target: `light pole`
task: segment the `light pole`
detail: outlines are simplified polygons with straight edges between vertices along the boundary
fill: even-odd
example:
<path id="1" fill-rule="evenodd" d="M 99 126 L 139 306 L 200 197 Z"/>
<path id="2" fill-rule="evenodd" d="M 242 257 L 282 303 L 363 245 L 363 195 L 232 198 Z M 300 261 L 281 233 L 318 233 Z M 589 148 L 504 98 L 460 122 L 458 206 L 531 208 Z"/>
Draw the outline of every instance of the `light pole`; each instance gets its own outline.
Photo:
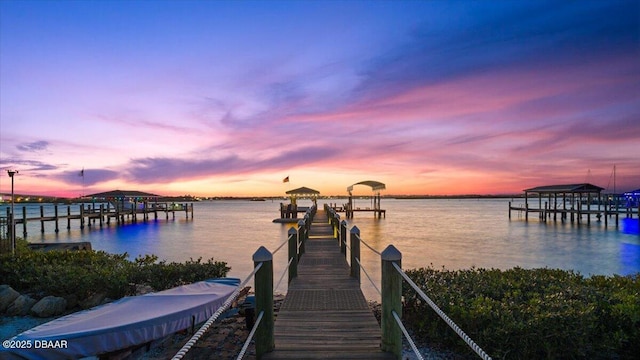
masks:
<path id="1" fill-rule="evenodd" d="M 7 170 L 8 175 L 11 179 L 11 238 L 12 254 L 15 255 L 16 244 L 15 239 L 15 226 L 14 195 L 14 175 L 18 173 L 18 171 L 16 170 Z"/>

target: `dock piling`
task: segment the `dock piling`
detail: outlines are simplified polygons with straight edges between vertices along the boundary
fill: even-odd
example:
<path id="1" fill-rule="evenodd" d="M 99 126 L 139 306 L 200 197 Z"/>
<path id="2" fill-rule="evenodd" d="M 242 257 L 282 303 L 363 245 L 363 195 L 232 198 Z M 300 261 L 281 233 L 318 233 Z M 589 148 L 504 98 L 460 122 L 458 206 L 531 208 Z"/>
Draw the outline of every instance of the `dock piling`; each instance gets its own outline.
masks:
<path id="1" fill-rule="evenodd" d="M 255 274 L 254 282 L 255 286 L 256 316 L 263 312 L 263 318 L 257 329 L 255 338 L 256 358 L 261 359 L 264 354 L 272 351 L 275 347 L 274 324 L 274 313 L 273 306 L 274 302 L 273 295 L 273 258 L 272 253 L 263 246 L 262 246 L 253 254 L 254 268 L 262 263 L 261 267 Z"/>
<path id="2" fill-rule="evenodd" d="M 360 256 L 360 231 L 358 227 L 354 225 L 350 231 L 350 246 L 351 250 L 350 265 L 350 273 L 351 277 L 355 278 L 360 284 L 360 267 L 358 263 Z"/>
<path id="3" fill-rule="evenodd" d="M 288 259 L 292 259 L 288 271 L 288 284 L 297 276 L 298 252 L 298 238 L 296 230 L 294 228 L 290 228 L 288 232 Z"/>
<path id="4" fill-rule="evenodd" d="M 381 296 L 382 308 L 381 319 L 382 341 L 381 347 L 383 351 L 387 351 L 393 353 L 398 359 L 402 359 L 402 331 L 396 322 L 393 315 L 394 311 L 402 319 L 402 277 L 392 264 L 396 263 L 401 268 L 402 253 L 390 244 L 381 254 L 382 267 L 381 265 L 382 274 L 381 285 L 382 285 Z"/>
<path id="5" fill-rule="evenodd" d="M 346 252 L 347 232 L 347 224 L 346 220 L 342 220 L 340 224 L 340 251 L 345 257 L 346 259 Z"/>

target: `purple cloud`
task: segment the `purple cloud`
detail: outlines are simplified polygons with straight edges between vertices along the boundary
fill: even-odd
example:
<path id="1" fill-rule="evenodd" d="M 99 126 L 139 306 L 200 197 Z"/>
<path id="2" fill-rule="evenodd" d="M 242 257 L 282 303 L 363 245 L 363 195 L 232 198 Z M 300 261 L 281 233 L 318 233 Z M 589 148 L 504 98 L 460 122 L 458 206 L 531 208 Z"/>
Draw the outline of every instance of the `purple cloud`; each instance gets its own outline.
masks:
<path id="1" fill-rule="evenodd" d="M 26 152 L 36 152 L 40 151 L 45 150 L 47 149 L 49 145 L 49 141 L 40 140 L 42 141 L 30 142 L 32 143 L 18 144 L 16 147 L 18 150 Z"/>

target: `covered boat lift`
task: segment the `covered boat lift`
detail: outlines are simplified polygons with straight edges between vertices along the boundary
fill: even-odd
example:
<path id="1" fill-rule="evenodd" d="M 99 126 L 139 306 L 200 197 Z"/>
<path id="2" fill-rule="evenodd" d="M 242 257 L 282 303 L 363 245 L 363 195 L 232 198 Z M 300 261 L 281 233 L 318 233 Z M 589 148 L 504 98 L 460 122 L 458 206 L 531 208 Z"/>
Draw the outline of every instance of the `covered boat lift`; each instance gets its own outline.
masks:
<path id="1" fill-rule="evenodd" d="M 284 192 L 290 197 L 290 203 L 288 204 L 280 203 L 280 219 L 274 219 L 273 222 L 286 223 L 297 223 L 298 219 L 297 213 L 301 212 L 305 213 L 309 207 L 302 207 L 298 206 L 297 201 L 298 198 L 310 198 L 314 204 L 317 204 L 317 198 L 321 192 L 307 187 L 301 187 Z"/>
<path id="2" fill-rule="evenodd" d="M 557 215 L 560 214 L 561 221 L 566 220 L 569 214 L 571 222 L 577 221 L 579 224 L 583 215 L 587 215 L 587 223 L 589 224 L 591 220 L 591 215 L 595 215 L 599 220 L 604 212 L 605 217 L 605 226 L 607 222 L 606 217 L 606 207 L 601 207 L 602 202 L 601 193 L 604 188 L 588 183 L 582 183 L 578 184 L 570 184 L 548 185 L 525 189 L 524 194 L 525 203 L 524 207 L 513 207 L 509 203 L 509 218 L 511 218 L 511 209 L 525 212 L 525 220 L 528 221 L 529 213 L 538 213 L 540 221 L 544 222 L 553 215 L 553 221 L 557 220 Z M 538 208 L 530 207 L 529 200 L 532 195 L 537 196 L 538 202 Z M 592 209 L 592 205 L 597 206 L 597 209 Z M 544 208 L 542 204 L 545 197 Z"/>
<path id="3" fill-rule="evenodd" d="M 377 181 L 369 180 L 356 183 L 346 188 L 349 194 L 348 203 L 343 207 L 347 218 L 353 218 L 355 212 L 373 212 L 375 217 L 381 218 L 383 215 L 386 219 L 386 210 L 381 208 L 381 190 L 385 190 L 386 188 L 385 184 Z M 356 207 L 353 197 L 353 188 L 358 185 L 370 186 L 374 194 L 371 196 L 372 206 L 363 208 Z"/>
<path id="4" fill-rule="evenodd" d="M 118 223 L 125 223 L 125 217 L 131 216 L 133 222 L 137 222 L 137 214 L 139 213 L 143 215 L 144 220 L 149 220 L 149 214 L 154 214 L 154 219 L 158 219 L 157 212 L 164 212 L 168 221 L 170 212 L 175 219 L 175 211 L 184 211 L 187 219 L 190 212 L 193 219 L 193 204 L 183 203 L 185 204 L 177 204 L 173 202 L 159 201 L 160 195 L 140 191 L 130 190 L 114 190 L 110 191 L 92 194 L 86 196 L 92 199 L 94 203 L 97 201 L 103 201 L 113 206 L 113 212 L 107 211 L 107 220 L 113 216 Z"/>

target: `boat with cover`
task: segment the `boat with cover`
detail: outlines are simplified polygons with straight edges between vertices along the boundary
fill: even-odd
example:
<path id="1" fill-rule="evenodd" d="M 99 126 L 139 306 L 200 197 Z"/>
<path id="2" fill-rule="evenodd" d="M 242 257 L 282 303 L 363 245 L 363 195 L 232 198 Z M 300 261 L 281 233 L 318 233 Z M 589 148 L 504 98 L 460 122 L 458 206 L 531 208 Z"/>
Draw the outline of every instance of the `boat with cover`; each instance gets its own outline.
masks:
<path id="1" fill-rule="evenodd" d="M 240 285 L 240 280 L 235 278 L 223 278 L 203 281 L 145 295 L 128 297 L 90 309 L 68 315 L 30 329 L 8 340 L 7 346 L 0 347 L 0 359 L 75 359 L 106 354 L 148 343 L 194 326 L 207 320 L 216 312 Z"/>

